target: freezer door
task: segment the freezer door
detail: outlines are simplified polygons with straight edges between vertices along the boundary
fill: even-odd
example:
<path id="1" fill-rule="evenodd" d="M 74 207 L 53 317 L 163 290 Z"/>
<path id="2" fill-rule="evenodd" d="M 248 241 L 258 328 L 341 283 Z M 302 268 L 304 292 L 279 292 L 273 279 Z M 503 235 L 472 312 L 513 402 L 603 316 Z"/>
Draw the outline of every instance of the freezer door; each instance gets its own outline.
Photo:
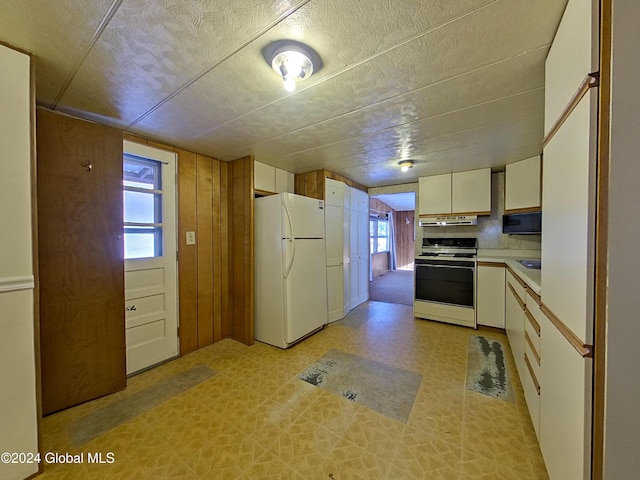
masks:
<path id="1" fill-rule="evenodd" d="M 328 319 L 327 306 L 326 271 L 324 239 L 296 239 L 293 245 L 283 240 L 283 249 L 288 250 L 285 254 L 285 258 L 293 258 L 287 277 L 284 281 L 285 327 L 285 341 L 289 345 L 327 323 Z"/>
<path id="2" fill-rule="evenodd" d="M 324 201 L 294 194 L 286 193 L 282 194 L 283 224 L 284 237 L 289 238 L 324 238 Z"/>

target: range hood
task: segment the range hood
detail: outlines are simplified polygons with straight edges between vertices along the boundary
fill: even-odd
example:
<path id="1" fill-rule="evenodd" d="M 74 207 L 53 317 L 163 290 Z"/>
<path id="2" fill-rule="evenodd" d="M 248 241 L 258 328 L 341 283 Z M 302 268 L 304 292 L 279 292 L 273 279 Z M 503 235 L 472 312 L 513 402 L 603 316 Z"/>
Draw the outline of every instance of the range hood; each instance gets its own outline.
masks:
<path id="1" fill-rule="evenodd" d="M 425 227 L 428 226 L 445 226 L 468 225 L 477 225 L 477 216 L 463 216 L 453 215 L 451 216 L 441 216 L 425 217 L 421 217 L 419 221 L 421 226 Z"/>

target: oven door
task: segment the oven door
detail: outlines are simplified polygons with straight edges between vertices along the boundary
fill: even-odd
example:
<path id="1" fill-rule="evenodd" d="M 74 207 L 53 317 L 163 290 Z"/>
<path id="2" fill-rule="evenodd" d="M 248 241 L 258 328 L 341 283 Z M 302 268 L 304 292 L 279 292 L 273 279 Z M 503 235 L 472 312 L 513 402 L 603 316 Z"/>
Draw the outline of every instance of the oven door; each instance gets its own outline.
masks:
<path id="1" fill-rule="evenodd" d="M 415 300 L 420 301 L 438 303 L 471 308 L 475 308 L 475 261 L 457 261 L 416 259 L 415 272 Z"/>

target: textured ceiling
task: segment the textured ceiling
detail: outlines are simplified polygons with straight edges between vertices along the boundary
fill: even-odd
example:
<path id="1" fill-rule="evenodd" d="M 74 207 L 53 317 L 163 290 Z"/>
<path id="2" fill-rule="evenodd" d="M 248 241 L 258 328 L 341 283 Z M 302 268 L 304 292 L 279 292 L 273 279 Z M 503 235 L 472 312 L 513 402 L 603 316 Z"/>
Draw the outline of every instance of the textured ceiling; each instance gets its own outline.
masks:
<path id="1" fill-rule="evenodd" d="M 497 167 L 541 153 L 544 110 L 544 62 L 567 0 L 91 0 L 1 0 L 0 5 L 0 41 L 35 54 L 37 100 L 38 104 L 224 160 L 232 160 L 252 153 L 258 161 L 297 173 L 326 168 L 370 187 L 413 182 L 420 176 L 485 167 Z M 324 66 L 289 95 L 261 55 L 262 47 L 277 39 L 294 39 L 312 46 L 322 58 Z M 404 175 L 396 166 L 401 159 L 414 159 L 415 167 Z"/>

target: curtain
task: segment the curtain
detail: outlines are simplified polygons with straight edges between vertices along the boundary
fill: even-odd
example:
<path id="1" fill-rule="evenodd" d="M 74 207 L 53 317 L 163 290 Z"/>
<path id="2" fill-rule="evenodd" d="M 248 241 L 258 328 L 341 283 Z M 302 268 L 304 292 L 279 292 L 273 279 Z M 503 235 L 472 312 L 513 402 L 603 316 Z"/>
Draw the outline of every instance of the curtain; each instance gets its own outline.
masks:
<path id="1" fill-rule="evenodd" d="M 395 231 L 394 218 L 394 212 L 392 211 L 388 213 L 388 231 L 389 253 L 389 270 L 397 270 L 396 251 Z"/>

